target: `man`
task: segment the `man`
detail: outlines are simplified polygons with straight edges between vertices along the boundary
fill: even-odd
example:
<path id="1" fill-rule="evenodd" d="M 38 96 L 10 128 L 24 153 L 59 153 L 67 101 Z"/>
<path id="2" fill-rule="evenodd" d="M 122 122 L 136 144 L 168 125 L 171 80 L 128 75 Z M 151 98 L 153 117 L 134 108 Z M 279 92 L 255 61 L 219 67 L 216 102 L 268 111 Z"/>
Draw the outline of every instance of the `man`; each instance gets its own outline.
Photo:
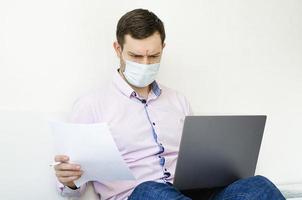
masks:
<path id="1" fill-rule="evenodd" d="M 155 79 L 159 69 L 159 65 L 165 44 L 165 32 L 163 23 L 157 16 L 148 10 L 137 9 L 127 13 L 119 20 L 116 33 L 117 39 L 113 46 L 120 60 L 120 67 L 114 75 L 113 83 L 100 90 L 81 97 L 75 103 L 71 119 L 74 123 L 84 123 L 107 122 L 110 127 L 113 137 L 120 152 L 136 179 L 135 181 L 115 181 L 93 182 L 96 193 L 103 199 L 127 199 L 131 200 L 140 199 L 152 200 L 157 199 L 198 199 L 202 198 L 225 199 L 275 199 L 273 200 L 284 199 L 278 189 L 267 179 L 261 176 L 257 176 L 237 181 L 225 188 L 216 189 L 212 192 L 186 193 L 187 197 L 172 186 L 183 124 L 185 116 L 191 114 L 191 110 L 187 100 L 177 92 L 157 83 Z M 80 165 L 68 163 L 69 159 L 68 155 L 56 155 L 54 161 L 63 162 L 55 167 L 56 175 L 60 184 L 59 188 L 62 196 L 80 196 L 85 189 L 86 185 L 77 188 L 74 183 L 84 172 L 80 170 Z"/>

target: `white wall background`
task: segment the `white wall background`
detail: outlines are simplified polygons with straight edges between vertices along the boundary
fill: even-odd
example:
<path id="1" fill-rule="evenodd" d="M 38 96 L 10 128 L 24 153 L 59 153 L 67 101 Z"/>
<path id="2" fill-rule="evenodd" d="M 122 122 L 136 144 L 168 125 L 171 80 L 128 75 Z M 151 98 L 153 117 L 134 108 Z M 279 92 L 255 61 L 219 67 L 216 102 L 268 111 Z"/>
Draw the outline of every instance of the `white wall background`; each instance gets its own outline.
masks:
<path id="1" fill-rule="evenodd" d="M 155 0 L 151 1 L 131 0 L 126 1 L 42 0 L 0 0 L 0 158 L 0 199 L 60 199 L 55 190 L 53 171 L 48 165 L 52 158 L 51 137 L 43 119 L 55 113 L 64 113 L 69 112 L 73 102 L 77 96 L 110 80 L 111 73 L 119 64 L 112 47 L 117 20 L 127 11 L 141 7 L 154 11 L 165 22 L 167 38 L 159 79 L 162 83 L 180 91 L 189 99 L 196 114 L 267 114 L 268 119 L 256 173 L 266 175 L 279 185 L 302 182 L 301 139 L 302 97 L 302 0 L 241 0 L 165 1 Z"/>

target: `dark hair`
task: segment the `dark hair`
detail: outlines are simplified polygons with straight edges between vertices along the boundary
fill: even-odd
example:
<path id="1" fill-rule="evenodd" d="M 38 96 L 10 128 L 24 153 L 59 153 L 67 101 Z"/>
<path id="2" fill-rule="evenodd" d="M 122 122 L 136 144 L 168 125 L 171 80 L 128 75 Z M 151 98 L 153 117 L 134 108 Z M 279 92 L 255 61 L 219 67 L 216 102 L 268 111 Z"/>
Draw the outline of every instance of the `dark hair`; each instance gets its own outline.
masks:
<path id="1" fill-rule="evenodd" d="M 145 9 L 136 9 L 129 12 L 128 12 L 121 17 L 118 22 L 116 31 L 116 35 L 118 43 L 119 43 L 123 49 L 123 47 L 125 40 L 125 35 L 130 34 L 130 36 L 136 39 L 144 39 L 152 35 L 156 32 L 158 31 L 160 35 L 162 43 L 164 43 L 165 37 L 164 23 L 153 13 Z"/>

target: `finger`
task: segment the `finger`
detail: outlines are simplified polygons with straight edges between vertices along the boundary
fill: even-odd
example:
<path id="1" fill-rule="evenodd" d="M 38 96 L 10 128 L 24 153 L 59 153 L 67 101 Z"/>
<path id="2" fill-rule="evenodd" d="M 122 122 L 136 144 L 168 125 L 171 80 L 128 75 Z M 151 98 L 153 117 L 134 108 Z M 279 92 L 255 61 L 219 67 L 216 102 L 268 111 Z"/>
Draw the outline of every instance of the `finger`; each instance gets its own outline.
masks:
<path id="1" fill-rule="evenodd" d="M 65 155 L 56 155 L 54 159 L 56 163 L 57 162 L 65 162 L 69 161 L 69 157 Z"/>
<path id="2" fill-rule="evenodd" d="M 58 178 L 59 181 L 64 184 L 65 183 L 71 182 L 79 179 L 81 177 L 79 176 L 73 176 L 69 177 L 62 177 Z"/>
<path id="3" fill-rule="evenodd" d="M 59 164 L 54 167 L 56 171 L 57 170 L 75 170 L 77 171 L 81 169 L 80 165 L 76 164 L 62 163 L 60 164 Z"/>
<path id="4" fill-rule="evenodd" d="M 59 177 L 66 177 L 77 176 L 81 176 L 83 173 L 83 171 L 56 171 L 56 176 Z"/>

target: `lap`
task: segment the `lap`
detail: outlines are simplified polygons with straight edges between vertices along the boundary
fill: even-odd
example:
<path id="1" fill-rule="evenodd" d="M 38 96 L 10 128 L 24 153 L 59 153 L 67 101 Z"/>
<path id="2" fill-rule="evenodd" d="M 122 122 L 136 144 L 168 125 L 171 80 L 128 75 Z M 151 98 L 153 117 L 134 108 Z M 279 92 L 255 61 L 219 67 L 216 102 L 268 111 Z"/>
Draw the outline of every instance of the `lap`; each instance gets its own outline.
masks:
<path id="1" fill-rule="evenodd" d="M 149 200 L 189 200 L 191 199 L 185 196 L 174 187 L 170 184 L 163 183 L 159 183 L 154 181 L 148 181 L 140 184 L 136 187 L 128 199 L 129 200 L 142 200 L 140 199 Z"/>
<path id="2" fill-rule="evenodd" d="M 215 195 L 224 189 L 224 187 L 217 187 L 215 188 L 199 189 L 185 190 L 181 190 L 181 193 L 190 198 L 194 200 L 194 199 L 203 200 L 208 200 L 212 199 Z"/>
<path id="3" fill-rule="evenodd" d="M 217 190 L 217 188 L 209 189 L 188 190 L 184 190 L 180 191 L 173 186 L 172 184 L 166 183 L 160 183 L 153 181 L 148 181 L 140 184 L 135 188 L 128 200 L 137 200 L 141 199 L 148 200 L 181 200 L 189 200 L 193 199 L 204 200 L 208 200 Z"/>
<path id="4" fill-rule="evenodd" d="M 180 191 L 175 188 L 172 184 L 160 183 L 153 181 L 149 181 L 142 183 L 136 187 L 128 199 L 131 200 L 137 200 L 141 199 L 148 200 L 189 200 L 193 199 L 204 200 L 226 200 L 224 199 L 233 200 L 246 200 L 244 199 L 253 200 L 268 200 L 272 199 L 277 200 L 285 200 L 280 191 L 276 187 L 273 183 L 266 178 L 262 176 L 256 176 L 248 178 L 239 180 L 225 187 L 206 189 L 188 190 Z"/>

